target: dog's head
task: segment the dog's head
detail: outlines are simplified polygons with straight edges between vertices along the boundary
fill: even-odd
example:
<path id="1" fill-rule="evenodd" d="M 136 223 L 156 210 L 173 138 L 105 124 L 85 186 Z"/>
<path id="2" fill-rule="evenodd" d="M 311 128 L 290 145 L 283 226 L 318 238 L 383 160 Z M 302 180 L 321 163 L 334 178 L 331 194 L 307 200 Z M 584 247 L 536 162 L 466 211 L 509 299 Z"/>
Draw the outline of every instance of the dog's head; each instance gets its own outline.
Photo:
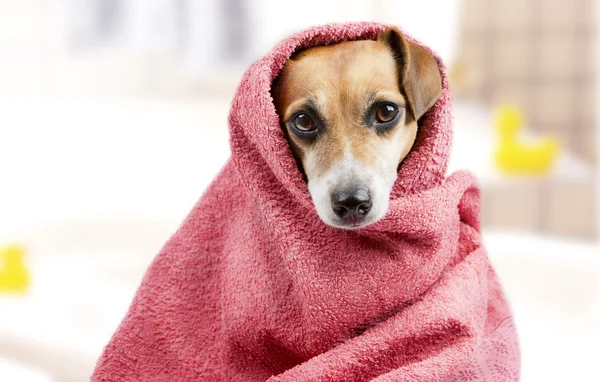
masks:
<path id="1" fill-rule="evenodd" d="M 386 214 L 391 191 L 396 179 L 398 166 L 412 148 L 417 135 L 417 120 L 437 101 L 441 93 L 441 76 L 436 59 L 421 47 L 406 40 L 397 29 L 388 29 L 375 41 L 354 41 L 312 48 L 301 52 L 288 60 L 274 85 L 273 96 L 276 109 L 294 155 L 308 182 L 308 187 L 318 214 L 326 224 L 342 228 L 358 228 L 376 222 Z"/>

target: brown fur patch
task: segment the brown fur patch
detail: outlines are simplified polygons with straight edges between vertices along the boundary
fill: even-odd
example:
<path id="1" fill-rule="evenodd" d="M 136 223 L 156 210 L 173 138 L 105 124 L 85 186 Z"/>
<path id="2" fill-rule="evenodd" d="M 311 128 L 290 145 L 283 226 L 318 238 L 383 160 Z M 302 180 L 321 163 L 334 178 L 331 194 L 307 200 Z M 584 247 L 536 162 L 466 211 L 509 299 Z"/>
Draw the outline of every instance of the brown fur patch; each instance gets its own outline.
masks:
<path id="1" fill-rule="evenodd" d="M 302 163 L 308 179 L 320 177 L 349 151 L 353 157 L 367 167 L 376 169 L 386 165 L 396 166 L 409 151 L 416 136 L 416 124 L 412 116 L 412 107 L 405 96 L 414 94 L 401 88 L 406 75 L 398 65 L 396 54 L 386 40 L 377 41 L 355 41 L 311 48 L 296 55 L 286 63 L 274 86 L 273 95 L 276 108 L 295 156 Z M 294 113 L 306 107 L 309 103 L 313 104 L 323 120 L 324 130 L 315 141 L 304 141 L 289 130 L 287 123 Z M 382 133 L 365 124 L 365 116 L 374 101 L 391 101 L 401 106 L 402 117 L 394 128 Z M 394 140 L 398 142 L 398 152 L 394 154 L 396 163 L 381 163 L 381 152 L 384 140 Z M 312 159 L 310 165 L 305 165 L 308 157 Z M 411 109 L 407 118 L 407 107 Z M 417 57 L 415 64 L 421 61 Z"/>

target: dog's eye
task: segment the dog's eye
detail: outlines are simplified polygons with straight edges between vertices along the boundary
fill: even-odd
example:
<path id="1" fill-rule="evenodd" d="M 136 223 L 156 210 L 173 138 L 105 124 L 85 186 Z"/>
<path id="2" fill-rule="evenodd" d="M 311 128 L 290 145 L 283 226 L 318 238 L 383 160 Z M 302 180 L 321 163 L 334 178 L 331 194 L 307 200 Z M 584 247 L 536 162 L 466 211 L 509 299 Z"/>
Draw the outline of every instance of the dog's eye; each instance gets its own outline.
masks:
<path id="1" fill-rule="evenodd" d="M 304 132 L 309 132 L 315 130 L 316 126 L 315 122 L 308 114 L 304 113 L 300 113 L 293 119 L 293 123 L 294 125 L 299 131 Z"/>
<path id="2" fill-rule="evenodd" d="M 391 121 L 395 119 L 398 114 L 399 110 L 395 105 L 389 104 L 383 104 L 378 107 L 376 114 L 376 118 L 378 123 L 386 123 Z"/>

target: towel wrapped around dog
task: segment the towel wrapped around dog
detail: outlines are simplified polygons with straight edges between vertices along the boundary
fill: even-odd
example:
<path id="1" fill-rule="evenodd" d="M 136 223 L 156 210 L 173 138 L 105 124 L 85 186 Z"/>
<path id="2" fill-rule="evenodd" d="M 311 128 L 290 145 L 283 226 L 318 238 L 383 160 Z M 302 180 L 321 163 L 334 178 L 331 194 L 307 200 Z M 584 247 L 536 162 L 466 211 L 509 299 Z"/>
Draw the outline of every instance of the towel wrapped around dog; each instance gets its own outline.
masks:
<path id="1" fill-rule="evenodd" d="M 231 152 L 230 160 L 150 266 L 126 316 L 100 358 L 91 381 L 371 381 L 517 381 L 519 376 L 519 352 L 511 313 L 481 241 L 479 188 L 473 176 L 463 171 L 445 177 L 452 136 L 451 99 L 444 65 L 439 61 L 443 79 L 441 99 L 420 119 L 417 143 L 400 167 L 385 218 L 360 230 L 343 230 L 325 225 L 317 215 L 308 190 L 280 126 L 270 92 L 272 83 L 292 53 L 310 47 L 357 39 L 375 39 L 387 26 L 371 23 L 349 23 L 311 28 L 284 40 L 247 70 L 237 91 L 229 117 Z"/>

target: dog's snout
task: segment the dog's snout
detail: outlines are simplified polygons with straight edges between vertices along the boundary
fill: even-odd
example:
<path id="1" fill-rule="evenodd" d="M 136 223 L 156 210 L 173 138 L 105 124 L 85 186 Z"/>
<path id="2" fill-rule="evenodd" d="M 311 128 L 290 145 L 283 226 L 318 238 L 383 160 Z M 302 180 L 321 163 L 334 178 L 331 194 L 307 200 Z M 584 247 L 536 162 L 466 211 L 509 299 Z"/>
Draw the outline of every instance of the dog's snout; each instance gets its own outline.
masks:
<path id="1" fill-rule="evenodd" d="M 370 194 L 368 190 L 364 188 L 358 188 L 354 189 L 337 190 L 332 195 L 332 207 L 335 214 L 342 219 L 349 219 L 355 221 L 367 215 L 371 208 L 372 202 Z"/>

